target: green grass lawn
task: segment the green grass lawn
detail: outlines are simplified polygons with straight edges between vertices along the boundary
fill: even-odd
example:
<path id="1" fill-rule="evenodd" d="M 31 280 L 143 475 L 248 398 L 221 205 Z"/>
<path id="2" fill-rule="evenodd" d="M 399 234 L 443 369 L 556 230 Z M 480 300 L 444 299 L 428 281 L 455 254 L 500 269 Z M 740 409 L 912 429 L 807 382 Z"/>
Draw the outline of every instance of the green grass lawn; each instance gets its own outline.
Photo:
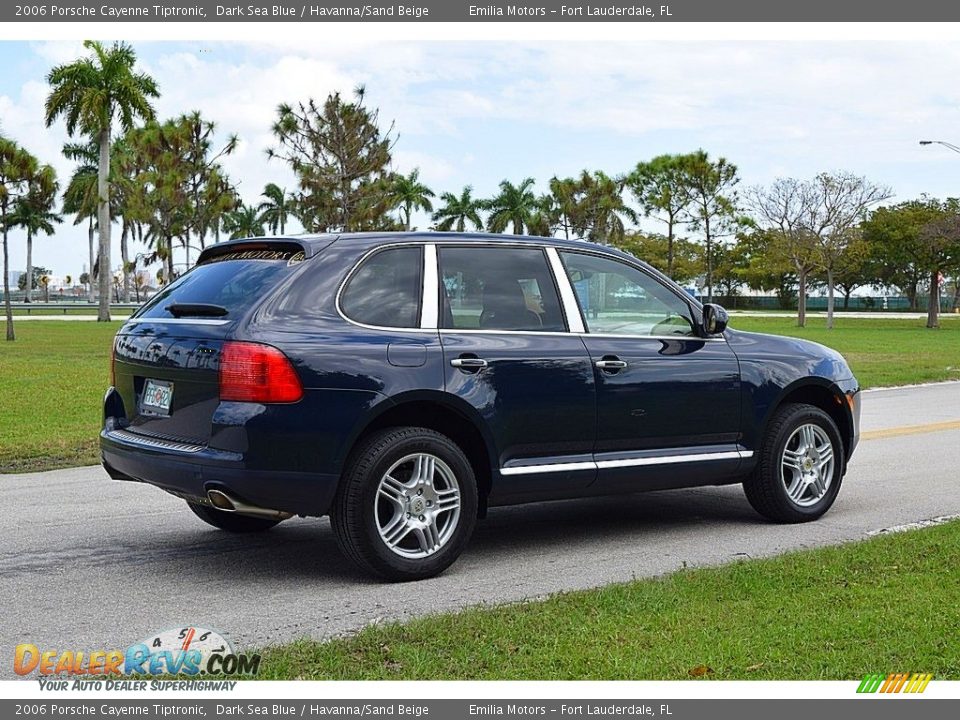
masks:
<path id="1" fill-rule="evenodd" d="M 98 463 L 97 439 L 103 392 L 109 382 L 109 357 L 112 338 L 120 323 L 17 321 L 17 342 L 0 344 L 0 474 Z M 941 330 L 926 330 L 923 320 L 885 319 L 838 319 L 836 329 L 828 331 L 822 318 L 811 319 L 806 328 L 797 328 L 792 318 L 735 316 L 731 324 L 733 328 L 803 337 L 834 347 L 846 356 L 864 387 L 904 384 L 960 378 L 960 317 L 945 316 Z"/>
<path id="2" fill-rule="evenodd" d="M 679 572 L 663 577 L 554 596 L 546 600 L 435 616 L 404 623 L 368 627 L 353 637 L 322 643 L 306 641 L 263 650 L 260 679 L 521 679 L 528 680 L 617 679 L 671 680 L 689 678 L 858 680 L 868 673 L 902 671 L 931 672 L 939 679 L 960 679 L 960 645 L 955 641 L 960 622 L 960 577 L 955 568 L 960 552 L 960 521 L 945 525 L 841 546 L 712 568 Z"/>
<path id="3" fill-rule="evenodd" d="M 54 316 L 73 315 L 97 316 L 97 306 L 88 304 L 79 304 L 75 307 L 68 307 L 65 314 L 63 309 L 45 307 L 41 304 L 37 304 L 30 308 L 20 307 L 12 308 L 13 316 L 33 316 L 40 315 L 45 316 L 50 315 Z M 134 309 L 126 308 L 115 308 L 111 309 L 111 316 L 124 317 L 130 315 Z"/>
<path id="4" fill-rule="evenodd" d="M 754 317 L 737 315 L 731 317 L 730 327 L 741 330 L 793 336 L 821 343 L 840 351 L 850 364 L 863 387 L 891 386 L 936 381 L 960 379 L 960 315 L 946 315 L 941 317 L 941 328 L 936 330 L 926 329 L 924 320 L 892 318 L 875 319 L 837 318 L 834 330 L 827 330 L 825 318 L 808 318 L 806 328 L 797 328 L 795 317 Z"/>
<path id="5" fill-rule="evenodd" d="M 66 321 L 15 321 L 16 342 L 0 342 L 0 474 L 98 463 L 97 445 L 103 394 L 109 383 L 111 342 L 121 323 L 106 323 Z"/>

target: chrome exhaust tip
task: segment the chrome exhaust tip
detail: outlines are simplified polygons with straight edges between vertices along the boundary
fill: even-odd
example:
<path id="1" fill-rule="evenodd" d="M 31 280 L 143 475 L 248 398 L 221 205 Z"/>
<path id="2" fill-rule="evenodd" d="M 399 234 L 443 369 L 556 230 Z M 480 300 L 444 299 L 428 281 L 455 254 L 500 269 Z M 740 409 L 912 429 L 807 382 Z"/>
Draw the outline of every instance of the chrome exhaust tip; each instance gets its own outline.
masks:
<path id="1" fill-rule="evenodd" d="M 284 520 L 292 517 L 293 513 L 251 505 L 232 497 L 222 490 L 216 489 L 210 489 L 207 493 L 207 499 L 213 507 L 225 512 L 234 512 L 240 514 L 268 518 L 276 520 Z"/>

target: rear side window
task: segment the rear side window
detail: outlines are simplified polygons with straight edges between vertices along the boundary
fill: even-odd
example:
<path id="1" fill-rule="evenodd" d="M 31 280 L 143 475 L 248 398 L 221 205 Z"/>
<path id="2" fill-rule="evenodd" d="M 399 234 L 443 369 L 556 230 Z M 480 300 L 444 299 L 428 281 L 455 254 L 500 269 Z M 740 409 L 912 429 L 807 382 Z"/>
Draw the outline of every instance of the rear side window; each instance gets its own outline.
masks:
<path id="1" fill-rule="evenodd" d="M 227 312 L 226 319 L 235 319 L 243 314 L 290 273 L 302 258 L 302 253 L 287 257 L 288 253 L 266 252 L 237 252 L 198 265 L 159 292 L 136 316 L 140 318 L 170 318 L 174 316 L 167 308 L 173 305 L 211 305 L 223 307 Z"/>
<path id="2" fill-rule="evenodd" d="M 518 331 L 562 331 L 566 329 L 556 288 L 545 255 L 541 249 L 498 247 L 445 247 L 440 249 L 440 261 L 442 301 L 441 327 L 449 329 L 511 330 Z"/>
<path id="3" fill-rule="evenodd" d="M 341 311 L 349 319 L 362 324 L 381 327 L 418 328 L 420 323 L 422 247 L 404 247 L 383 250 L 366 259 L 352 275 L 342 293 L 340 300 Z"/>

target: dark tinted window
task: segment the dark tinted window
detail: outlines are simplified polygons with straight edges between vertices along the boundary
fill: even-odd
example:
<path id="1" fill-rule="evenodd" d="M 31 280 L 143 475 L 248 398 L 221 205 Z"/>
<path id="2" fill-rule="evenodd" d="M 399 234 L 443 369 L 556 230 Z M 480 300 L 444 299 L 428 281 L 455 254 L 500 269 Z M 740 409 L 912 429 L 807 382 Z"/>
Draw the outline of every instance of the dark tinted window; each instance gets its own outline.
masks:
<path id="1" fill-rule="evenodd" d="M 422 250 L 419 246 L 389 249 L 378 252 L 366 260 L 351 277 L 341 296 L 340 302 L 341 308 L 346 317 L 358 323 L 386 327 L 416 328 L 420 326 L 420 314 Z"/>
<path id="2" fill-rule="evenodd" d="M 227 319 L 235 319 L 240 316 L 285 277 L 302 258 L 302 253 L 261 253 L 268 256 L 273 255 L 281 259 L 265 259 L 244 257 L 245 253 L 236 253 L 197 266 L 163 289 L 138 313 L 136 317 L 159 318 L 174 317 L 166 308 L 173 304 L 209 304 L 223 306 L 228 312 Z"/>
<path id="3" fill-rule="evenodd" d="M 483 247 L 448 247 L 440 249 L 440 261 L 442 301 L 440 324 L 442 328 L 469 329 L 547 331 L 562 331 L 566 329 L 555 284 L 543 251 L 538 249 Z"/>

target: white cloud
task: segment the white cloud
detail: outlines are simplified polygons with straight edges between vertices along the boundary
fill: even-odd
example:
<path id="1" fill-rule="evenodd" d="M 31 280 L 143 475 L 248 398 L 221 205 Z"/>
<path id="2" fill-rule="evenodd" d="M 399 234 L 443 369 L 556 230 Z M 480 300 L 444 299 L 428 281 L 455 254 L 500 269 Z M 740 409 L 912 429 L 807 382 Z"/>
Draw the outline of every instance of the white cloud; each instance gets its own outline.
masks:
<path id="1" fill-rule="evenodd" d="M 293 189 L 294 179 L 282 163 L 265 159 L 276 105 L 367 85 L 369 103 L 380 108 L 383 122 L 394 120 L 400 135 L 394 165 L 403 172 L 420 166 L 423 178 L 438 192 L 472 184 L 481 192 L 492 189 L 500 178 L 574 171 L 585 165 L 616 172 L 655 154 L 703 147 L 737 162 L 748 185 L 784 174 L 804 176 L 823 170 L 845 168 L 893 185 L 903 198 L 923 192 L 955 195 L 960 159 L 943 149 L 917 147 L 921 137 L 960 140 L 960 90 L 954 77 L 960 64 L 960 44 L 907 42 L 607 42 L 505 43 L 385 42 L 336 36 L 309 42 L 272 35 L 259 42 L 241 45 L 219 42 L 138 45 L 147 70 L 157 78 L 163 94 L 157 110 L 164 117 L 199 108 L 223 132 L 241 136 L 236 153 L 223 162 L 248 202 L 256 201 L 263 184 L 272 181 Z M 79 42 L 26 45 L 34 71 L 0 96 L 0 126 L 67 177 L 70 167 L 58 153 L 65 138 L 61 122 L 47 131 L 42 122 L 46 68 L 79 55 Z M 38 240 L 37 262 L 75 275 L 84 257 L 85 233 L 68 225 L 54 241 Z M 13 266 L 23 265 L 22 241 L 13 234 Z"/>

